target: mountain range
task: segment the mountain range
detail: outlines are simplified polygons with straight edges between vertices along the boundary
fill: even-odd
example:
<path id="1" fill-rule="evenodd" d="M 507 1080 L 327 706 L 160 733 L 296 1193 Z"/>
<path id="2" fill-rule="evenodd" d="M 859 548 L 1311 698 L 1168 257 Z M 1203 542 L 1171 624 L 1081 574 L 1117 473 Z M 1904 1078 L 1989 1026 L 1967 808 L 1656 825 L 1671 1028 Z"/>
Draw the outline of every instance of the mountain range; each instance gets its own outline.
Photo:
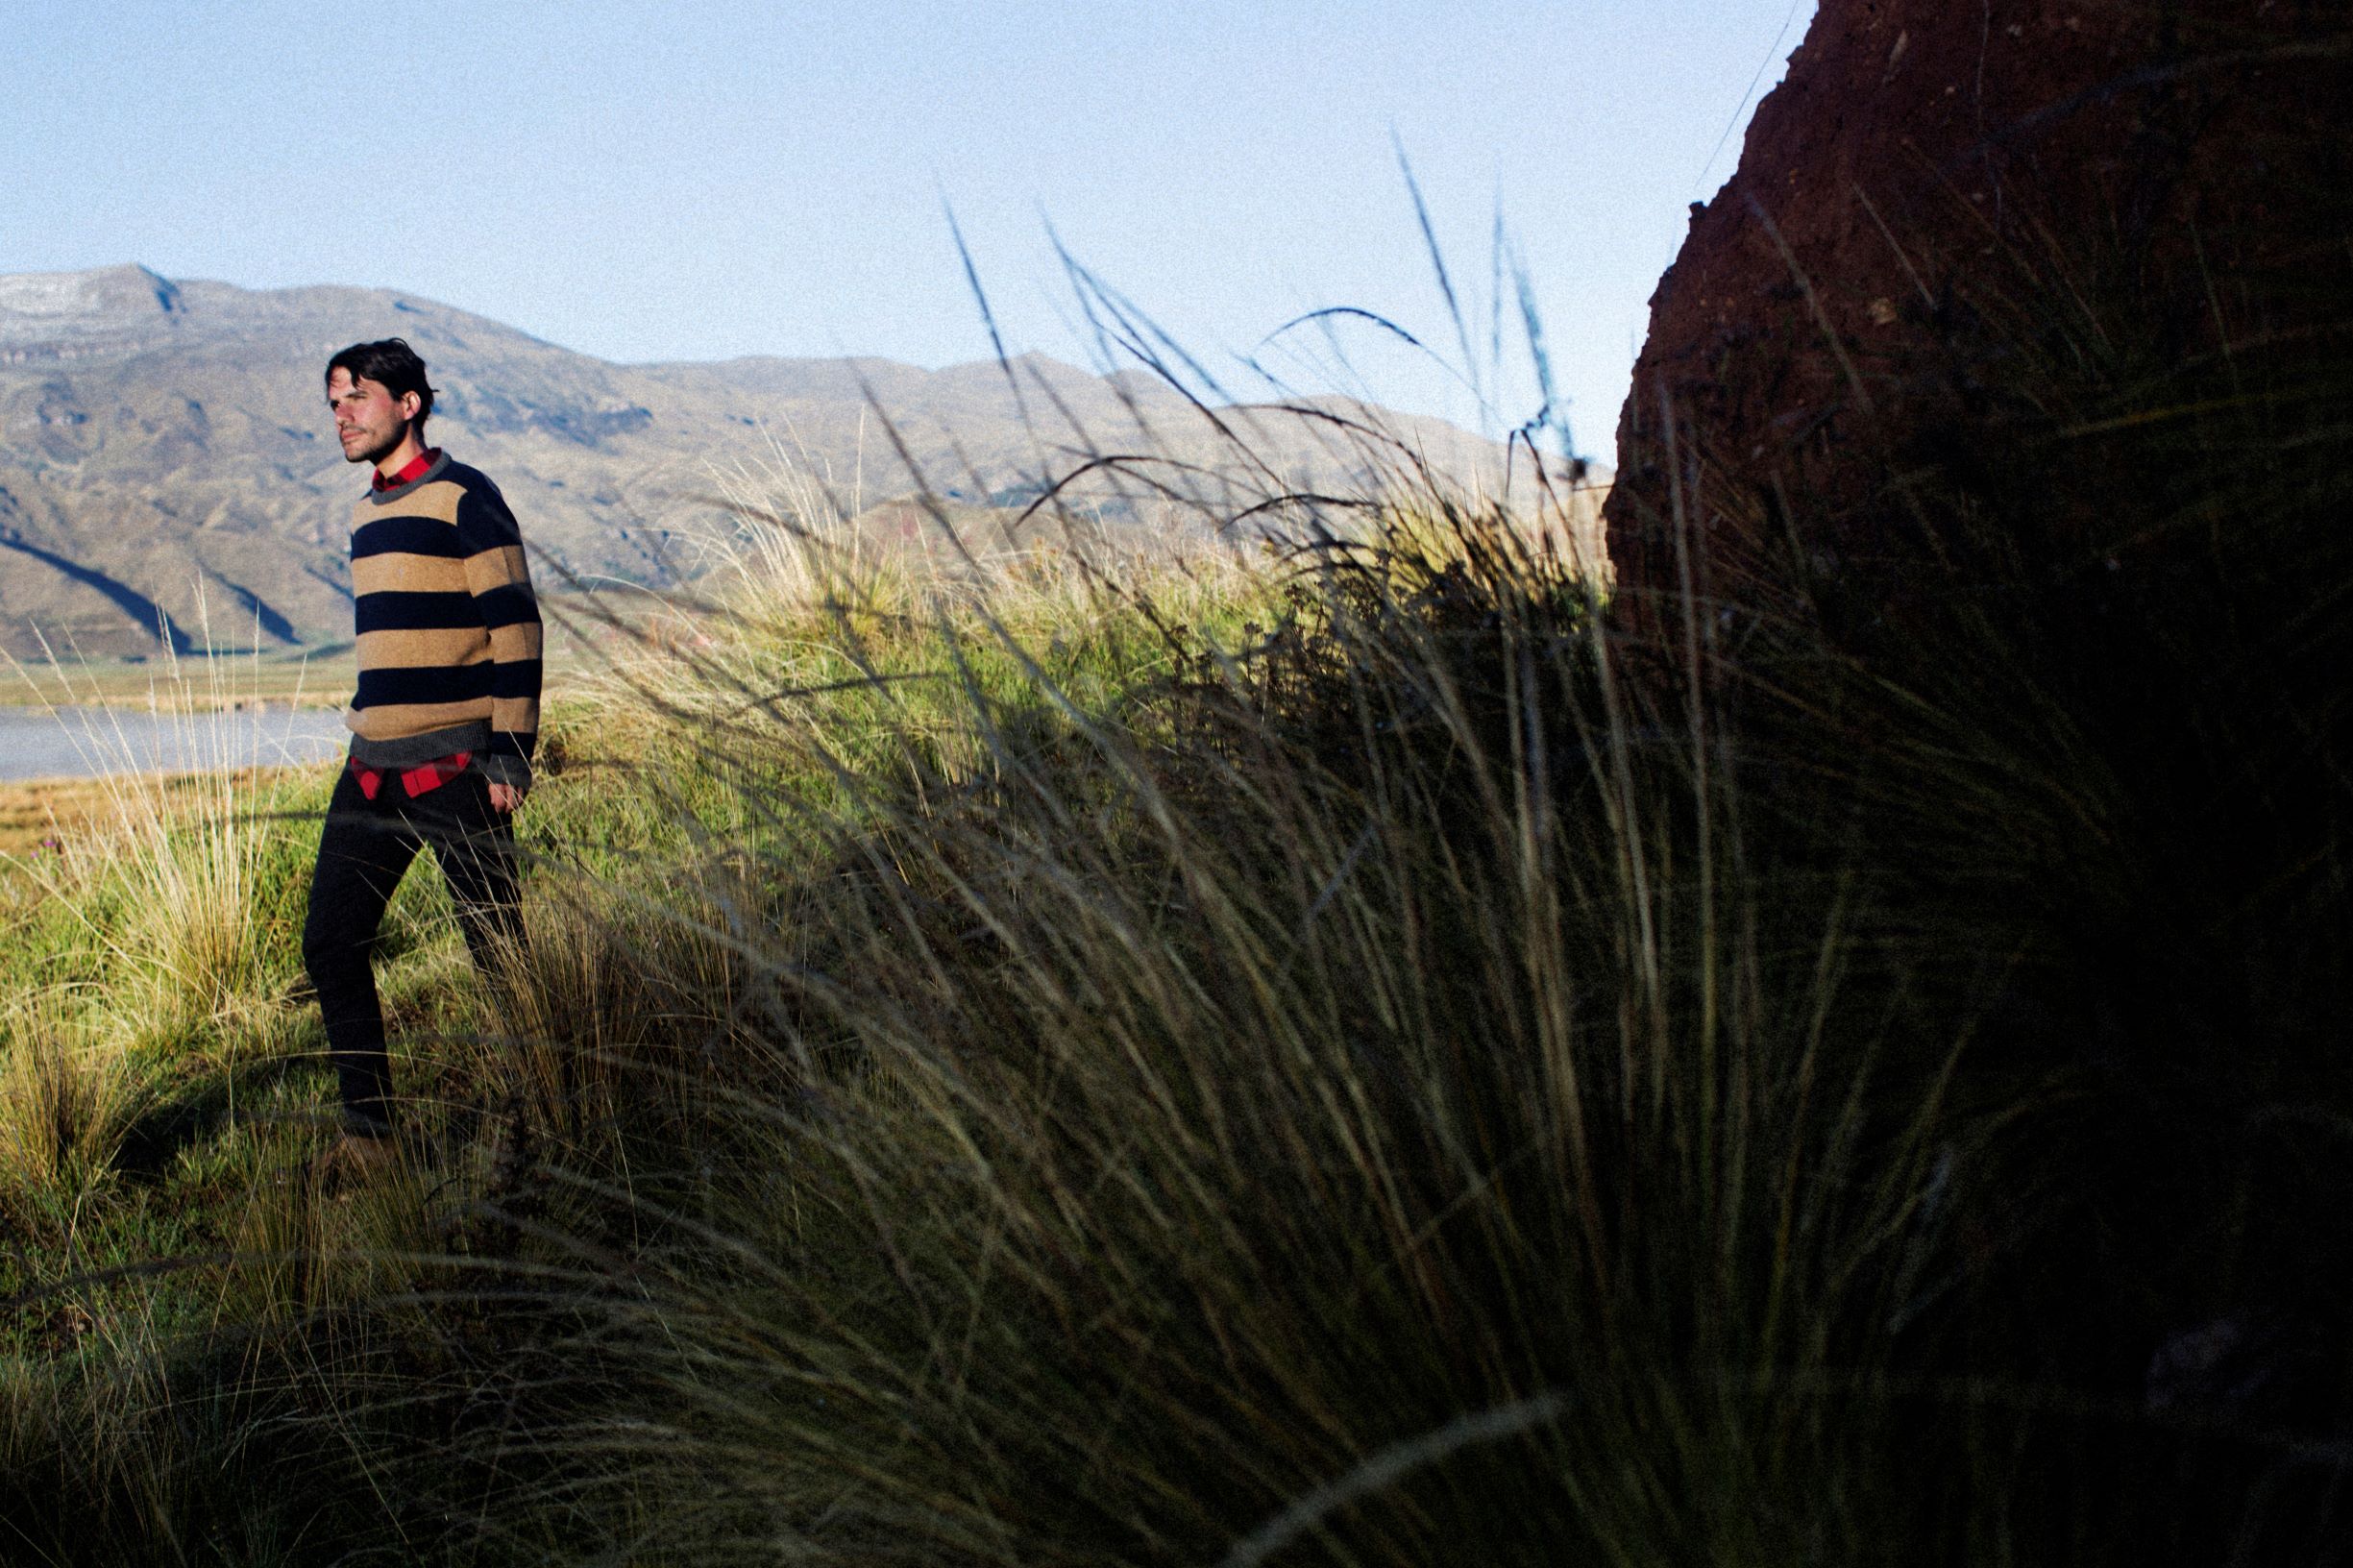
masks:
<path id="1" fill-rule="evenodd" d="M 86 272 L 0 275 L 0 648 L 25 658 L 46 646 L 114 657 L 204 641 L 317 646 L 350 634 L 347 515 L 363 483 L 331 438 L 321 383 L 325 359 L 349 342 L 402 335 L 427 359 L 438 397 L 430 437 L 499 481 L 539 558 L 543 590 L 612 583 L 665 587 L 692 577 L 735 527 L 725 497 L 904 544 L 926 515 L 904 498 L 928 493 L 960 525 L 1002 545 L 1020 506 L 1076 471 L 1082 477 L 1060 495 L 1091 524 L 1140 545 L 1186 537 L 1286 491 L 1354 491 L 1415 461 L 1480 484 L 1503 478 L 1501 449 L 1448 424 L 1335 400 L 1211 407 L 1141 369 L 1099 376 L 1037 355 L 926 370 L 878 358 L 745 358 L 710 363 L 617 364 L 574 352 L 480 316 L 394 290 L 331 286 L 254 290 L 126 265 Z M 1106 453 L 1141 460 L 1090 470 Z"/>

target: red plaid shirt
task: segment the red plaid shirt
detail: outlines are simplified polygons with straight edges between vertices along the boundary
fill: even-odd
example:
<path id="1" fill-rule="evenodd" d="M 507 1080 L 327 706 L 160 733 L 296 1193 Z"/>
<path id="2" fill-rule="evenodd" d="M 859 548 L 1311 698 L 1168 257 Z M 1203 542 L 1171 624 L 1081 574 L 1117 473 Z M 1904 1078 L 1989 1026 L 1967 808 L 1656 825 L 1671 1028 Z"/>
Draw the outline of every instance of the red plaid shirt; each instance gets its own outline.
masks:
<path id="1" fill-rule="evenodd" d="M 471 760 L 471 752 L 460 752 L 400 771 L 398 775 L 407 796 L 413 799 L 440 787 L 460 774 Z M 373 802 L 381 787 L 385 771 L 367 767 L 355 757 L 348 760 L 349 770 L 357 781 L 365 798 Z"/>
<path id="2" fill-rule="evenodd" d="M 380 492 L 411 482 L 423 476 L 441 455 L 440 448 L 429 448 L 393 475 L 387 476 L 380 470 L 372 476 L 371 484 L 373 490 Z"/>
<path id="3" fill-rule="evenodd" d="M 408 797 L 415 798 L 442 786 L 462 772 L 471 758 L 471 752 L 457 752 L 401 771 L 398 775 Z M 428 449 L 389 477 L 380 470 L 371 478 L 372 489 L 381 492 L 408 483 L 422 477 L 441 455 L 439 448 Z M 353 757 L 348 764 L 366 799 L 373 801 L 381 788 L 384 771 L 368 767 Z"/>

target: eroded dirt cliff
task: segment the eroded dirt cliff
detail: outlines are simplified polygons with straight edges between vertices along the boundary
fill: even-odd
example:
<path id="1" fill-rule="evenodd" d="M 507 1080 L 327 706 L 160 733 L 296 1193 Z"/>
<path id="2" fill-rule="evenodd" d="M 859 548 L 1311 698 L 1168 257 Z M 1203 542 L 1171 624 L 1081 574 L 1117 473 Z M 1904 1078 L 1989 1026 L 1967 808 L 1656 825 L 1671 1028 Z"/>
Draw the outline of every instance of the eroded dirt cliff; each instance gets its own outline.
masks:
<path id="1" fill-rule="evenodd" d="M 1924 475 L 1980 474 L 2048 424 L 2085 411 L 2027 405 L 2069 402 L 2072 391 L 2162 373 L 2163 365 L 2099 364 L 2102 354 L 2182 359 L 2341 321 L 2352 274 L 2346 194 L 2353 188 L 2353 24 L 2341 4 L 2287 0 L 1825 0 L 1782 84 L 1757 109 L 1735 177 L 1694 215 L 1685 246 L 1653 296 L 1651 331 L 1619 428 L 1621 475 L 1608 513 L 1614 561 L 1625 588 L 1672 591 L 1678 576 L 1673 468 L 1682 471 L 1686 537 L 1705 532 L 1718 594 L 1803 576 L 1876 595 L 1906 551 L 1903 492 Z M 1664 409 L 1679 421 L 1671 462 Z"/>

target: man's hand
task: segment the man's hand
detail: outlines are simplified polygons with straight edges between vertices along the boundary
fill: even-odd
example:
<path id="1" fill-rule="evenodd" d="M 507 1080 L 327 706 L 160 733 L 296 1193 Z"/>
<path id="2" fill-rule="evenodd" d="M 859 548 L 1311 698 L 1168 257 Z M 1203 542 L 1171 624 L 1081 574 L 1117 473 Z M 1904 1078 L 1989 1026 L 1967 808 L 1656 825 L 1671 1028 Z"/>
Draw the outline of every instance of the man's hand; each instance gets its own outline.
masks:
<path id="1" fill-rule="evenodd" d="M 510 784 L 493 780 L 488 782 L 488 798 L 493 809 L 502 815 L 508 815 L 515 811 L 522 803 L 524 792 Z"/>

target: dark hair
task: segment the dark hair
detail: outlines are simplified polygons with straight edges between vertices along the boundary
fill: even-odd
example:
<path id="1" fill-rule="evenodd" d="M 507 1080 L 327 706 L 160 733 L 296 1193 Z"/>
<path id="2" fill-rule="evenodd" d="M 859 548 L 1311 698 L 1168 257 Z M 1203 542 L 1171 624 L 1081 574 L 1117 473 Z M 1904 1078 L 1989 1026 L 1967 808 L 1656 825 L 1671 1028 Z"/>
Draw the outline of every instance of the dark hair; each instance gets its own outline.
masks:
<path id="1" fill-rule="evenodd" d="M 411 391 L 419 396 L 422 404 L 412 423 L 420 430 L 433 408 L 434 391 L 428 383 L 426 363 L 403 338 L 394 337 L 377 341 L 355 343 L 336 353 L 328 363 L 324 379 L 331 381 L 335 369 L 344 369 L 355 381 L 364 379 L 382 384 L 396 400 Z"/>

